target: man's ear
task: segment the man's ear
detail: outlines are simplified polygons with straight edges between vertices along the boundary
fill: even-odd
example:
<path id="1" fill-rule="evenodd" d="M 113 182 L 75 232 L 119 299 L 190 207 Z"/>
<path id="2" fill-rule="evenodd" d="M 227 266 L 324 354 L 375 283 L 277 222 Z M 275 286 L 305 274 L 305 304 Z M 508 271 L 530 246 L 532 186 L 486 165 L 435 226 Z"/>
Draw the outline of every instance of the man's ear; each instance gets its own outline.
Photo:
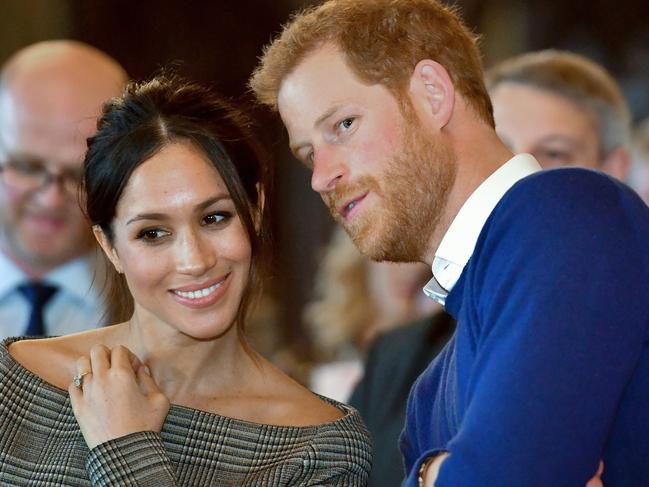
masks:
<path id="1" fill-rule="evenodd" d="M 123 273 L 119 257 L 114 247 L 106 235 L 102 228 L 98 225 L 93 225 L 92 229 L 95 237 L 108 259 L 109 259 L 119 274 Z"/>
<path id="2" fill-rule="evenodd" d="M 432 60 L 426 59 L 420 61 L 415 67 L 410 79 L 410 95 L 417 112 L 429 118 L 435 127 L 440 129 L 448 124 L 453 113 L 455 98 L 455 90 L 447 70 L 440 64 Z"/>
<path id="3" fill-rule="evenodd" d="M 625 148 L 619 147 L 611 152 L 604 160 L 601 166 L 601 170 L 623 182 L 627 180 L 630 167 L 630 156 L 628 152 Z"/>

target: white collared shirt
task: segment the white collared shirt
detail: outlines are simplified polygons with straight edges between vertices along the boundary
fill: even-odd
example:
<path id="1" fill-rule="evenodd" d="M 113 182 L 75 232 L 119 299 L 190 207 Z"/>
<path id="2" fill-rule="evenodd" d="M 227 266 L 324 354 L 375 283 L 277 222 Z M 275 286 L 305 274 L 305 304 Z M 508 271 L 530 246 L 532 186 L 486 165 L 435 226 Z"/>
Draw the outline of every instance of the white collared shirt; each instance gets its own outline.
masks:
<path id="1" fill-rule="evenodd" d="M 87 255 L 68 262 L 45 275 L 41 281 L 59 288 L 44 309 L 44 321 L 47 335 L 61 335 L 93 328 L 103 325 L 106 319 L 105 307 L 100 295 L 106 281 L 105 266 L 98 250 L 93 250 Z M 26 283 L 31 279 L 5 255 L 0 251 L 0 338 L 22 335 L 26 328 L 31 310 L 29 303 L 17 289 L 19 285 Z"/>
<path id="2" fill-rule="evenodd" d="M 515 156 L 499 168 L 484 181 L 476 189 L 465 202 L 452 222 L 442 240 L 435 254 L 432 266 L 433 277 L 423 289 L 424 293 L 432 299 L 444 305 L 447 296 L 457 282 L 473 252 L 479 235 L 487 219 L 497 204 L 508 190 L 519 180 L 542 169 L 534 157 L 528 154 L 520 154 Z"/>

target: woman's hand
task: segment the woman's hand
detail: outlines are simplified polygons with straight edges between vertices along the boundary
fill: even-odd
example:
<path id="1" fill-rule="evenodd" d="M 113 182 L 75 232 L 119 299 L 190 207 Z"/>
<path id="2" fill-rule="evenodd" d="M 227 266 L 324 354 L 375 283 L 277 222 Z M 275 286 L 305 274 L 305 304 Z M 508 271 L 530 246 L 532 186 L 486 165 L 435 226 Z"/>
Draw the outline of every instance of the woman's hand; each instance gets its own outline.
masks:
<path id="1" fill-rule="evenodd" d="M 74 381 L 68 388 L 73 410 L 87 445 L 91 449 L 101 443 L 132 433 L 144 431 L 160 431 L 169 409 L 169 401 L 156 385 L 147 368 L 126 347 L 118 346 L 111 350 L 102 345 L 94 345 L 90 352 L 90 357 L 84 356 L 77 360 L 77 377 L 81 376 L 78 386 Z"/>

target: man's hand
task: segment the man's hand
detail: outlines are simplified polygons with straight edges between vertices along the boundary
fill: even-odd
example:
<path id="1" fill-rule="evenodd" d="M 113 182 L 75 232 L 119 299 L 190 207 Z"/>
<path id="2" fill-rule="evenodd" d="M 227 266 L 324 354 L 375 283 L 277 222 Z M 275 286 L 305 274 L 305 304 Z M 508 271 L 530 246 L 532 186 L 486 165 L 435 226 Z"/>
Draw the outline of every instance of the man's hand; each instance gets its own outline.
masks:
<path id="1" fill-rule="evenodd" d="M 433 457 L 426 461 L 424 469 L 424 487 L 435 487 L 435 482 L 438 476 L 440 468 L 443 462 L 449 455 L 448 453 L 444 453 Z M 597 472 L 593 478 L 588 481 L 585 487 L 604 487 L 601 477 L 604 470 L 604 465 L 603 461 L 600 461 Z"/>
<path id="2" fill-rule="evenodd" d="M 448 453 L 443 453 L 433 457 L 426 461 L 424 469 L 424 487 L 435 487 L 435 482 L 438 476 L 440 468 L 443 462 L 449 455 Z"/>
<path id="3" fill-rule="evenodd" d="M 588 482 L 585 487 L 603 487 L 603 483 L 601 479 L 601 475 L 603 474 L 604 469 L 604 465 L 603 461 L 600 461 L 597 472 L 596 473 L 594 477 L 590 480 Z"/>

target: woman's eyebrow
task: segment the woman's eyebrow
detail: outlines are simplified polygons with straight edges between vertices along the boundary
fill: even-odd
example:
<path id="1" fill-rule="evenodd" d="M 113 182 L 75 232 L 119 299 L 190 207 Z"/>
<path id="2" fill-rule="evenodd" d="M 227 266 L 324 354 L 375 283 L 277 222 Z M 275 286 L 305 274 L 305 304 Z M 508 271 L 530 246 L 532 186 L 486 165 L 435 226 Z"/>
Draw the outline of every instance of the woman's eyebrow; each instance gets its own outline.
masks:
<path id="1" fill-rule="evenodd" d="M 144 220 L 165 220 L 169 218 L 167 214 L 163 213 L 155 212 L 150 213 L 141 213 L 136 215 L 127 221 L 126 225 L 139 221 Z M 207 199 L 202 202 L 198 203 L 194 208 L 195 211 L 200 211 L 208 207 L 217 202 L 222 200 L 231 199 L 230 193 L 223 193 Z"/>

